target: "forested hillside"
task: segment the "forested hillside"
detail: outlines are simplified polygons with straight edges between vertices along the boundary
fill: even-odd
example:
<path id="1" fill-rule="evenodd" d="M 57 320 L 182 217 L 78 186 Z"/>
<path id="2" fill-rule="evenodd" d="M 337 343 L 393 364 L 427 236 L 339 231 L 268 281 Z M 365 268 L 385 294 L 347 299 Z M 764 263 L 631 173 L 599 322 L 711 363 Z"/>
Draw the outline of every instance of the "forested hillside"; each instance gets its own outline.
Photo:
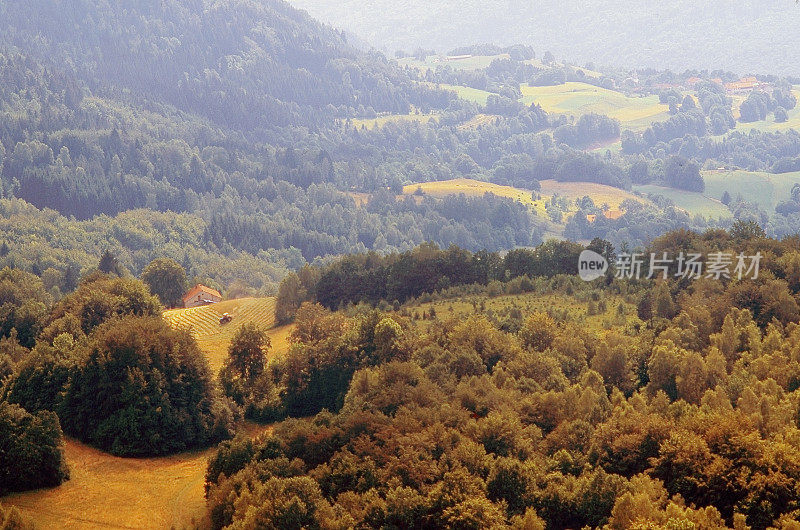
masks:
<path id="1" fill-rule="evenodd" d="M 482 218 L 465 217 L 466 199 L 453 199 L 464 208 L 432 201 L 420 205 L 379 199 L 377 205 L 359 209 L 341 190 L 380 191 L 403 184 L 399 162 L 416 147 L 396 145 L 387 161 L 384 146 L 395 139 L 379 137 L 362 142 L 356 128 L 342 128 L 339 121 L 381 111 L 407 113 L 411 106 L 440 109 L 456 104 L 454 94 L 426 86 L 379 55 L 357 51 L 339 34 L 280 2 L 155 2 L 126 6 L 103 2 L 84 2 L 79 5 L 9 2 L 0 6 L 4 29 L 0 37 L 0 166 L 3 194 L 87 223 L 79 224 L 15 203 L 6 203 L 5 263 L 40 272 L 53 267 L 59 274 L 90 269 L 105 246 L 114 251 L 131 271 L 137 273 L 157 252 L 178 259 L 197 277 L 214 277 L 225 284 L 236 278 L 269 292 L 286 269 L 319 257 L 373 249 L 409 248 L 426 240 L 474 248 L 499 248 L 536 243 L 539 236 L 529 212 L 505 200 L 489 197 L 471 202 L 488 215 Z M 457 169 L 455 156 L 422 154 L 414 162 L 448 175 Z M 181 213 L 164 224 L 149 222 L 158 212 Z M 149 231 L 108 229 L 134 220 Z M 30 236 L 34 226 L 50 234 L 33 245 Z M 51 222 L 75 228 L 66 234 L 54 229 Z M 103 213 L 115 221 L 89 221 Z M 511 215 L 492 215 L 498 209 Z M 423 131 L 402 131 L 410 136 Z"/>
<path id="2" fill-rule="evenodd" d="M 344 36 L 280 1 L 147 1 L 130 4 L 88 0 L 66 4 L 46 2 L 4 2 L 0 14 L 4 26 L 0 42 L 45 60 L 47 65 L 68 69 L 95 91 L 130 89 L 134 94 L 174 105 L 180 109 L 206 117 L 217 124 L 248 131 L 303 125 L 322 125 L 327 118 L 364 113 L 367 106 L 375 111 L 407 112 L 410 104 L 419 106 L 429 100 L 441 104 L 446 98 L 412 82 L 378 55 L 363 53 L 348 45 Z"/>
<path id="3" fill-rule="evenodd" d="M 504 257 L 425 248 L 381 262 L 374 256 L 354 256 L 334 265 L 314 281 L 314 271 L 303 270 L 298 281 L 329 306 L 334 283 L 355 291 L 363 285 L 362 300 L 418 295 L 406 303 L 358 304 L 335 313 L 309 301 L 296 308 L 291 350 L 253 376 L 234 371 L 228 394 L 262 419 L 294 415 L 258 441 L 241 438 L 222 443 L 207 472 L 208 504 L 213 528 L 292 525 L 379 528 L 629 528 L 796 529 L 800 503 L 800 389 L 800 319 L 797 237 L 780 242 L 766 238 L 754 224 L 739 223 L 731 231 L 671 232 L 649 244 L 646 252 L 762 252 L 764 261 L 759 278 L 686 278 L 669 271 L 668 279 L 630 280 L 607 276 L 587 284 L 573 275 L 579 244 L 553 243 Z M 610 255 L 614 249 L 599 240 L 590 247 Z M 389 290 L 376 293 L 382 279 Z"/>

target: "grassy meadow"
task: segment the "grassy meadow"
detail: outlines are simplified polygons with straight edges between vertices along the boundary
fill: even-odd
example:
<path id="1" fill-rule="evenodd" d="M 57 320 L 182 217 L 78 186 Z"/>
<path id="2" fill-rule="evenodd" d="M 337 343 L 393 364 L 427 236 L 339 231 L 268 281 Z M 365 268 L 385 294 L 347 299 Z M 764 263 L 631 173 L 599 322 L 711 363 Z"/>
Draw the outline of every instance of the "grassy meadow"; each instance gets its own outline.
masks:
<path id="1" fill-rule="evenodd" d="M 782 132 L 791 129 L 796 129 L 800 130 L 800 104 L 793 109 L 788 111 L 788 120 L 783 123 L 779 123 L 775 122 L 773 114 L 768 114 L 767 120 L 749 123 L 742 123 L 737 121 L 736 128 L 737 131 L 748 132 L 751 130 L 758 130 L 764 132 Z M 733 115 L 737 120 L 740 116 L 739 108 L 746 97 L 743 96 L 733 96 Z M 800 89 L 796 89 L 791 92 L 800 100 Z"/>
<path id="2" fill-rule="evenodd" d="M 445 90 L 449 90 L 455 92 L 460 98 L 482 105 L 486 105 L 489 96 L 497 94 L 483 90 L 459 85 L 439 84 L 438 87 Z"/>
<path id="3" fill-rule="evenodd" d="M 725 190 L 735 199 L 739 194 L 748 201 L 753 202 L 768 213 L 773 213 L 777 204 L 788 199 L 793 185 L 800 184 L 800 172 L 777 174 L 762 172 L 734 171 L 707 171 L 702 173 L 706 184 L 705 195 L 717 199 L 721 198 Z"/>
<path id="4" fill-rule="evenodd" d="M 469 196 L 479 196 L 489 192 L 501 197 L 507 197 L 528 205 L 535 209 L 544 211 L 544 201 L 557 194 L 570 200 L 590 196 L 596 205 L 608 204 L 612 208 L 617 208 L 625 199 L 632 199 L 640 202 L 647 203 L 645 199 L 621 189 L 601 184 L 585 182 L 560 182 L 550 179 L 540 181 L 541 189 L 537 194 L 541 196 L 541 200 L 533 200 L 532 195 L 534 191 L 471 179 L 460 178 L 443 181 L 438 181 L 407 185 L 403 190 L 403 195 L 412 195 L 420 187 L 427 196 L 440 197 L 457 194 L 463 194 Z"/>
<path id="5" fill-rule="evenodd" d="M 495 55 L 473 55 L 469 57 L 458 59 L 447 59 L 443 56 L 437 55 L 432 55 L 421 61 L 415 57 L 406 57 L 397 60 L 398 64 L 403 67 L 407 66 L 424 70 L 431 69 L 435 69 L 438 67 L 448 66 L 456 70 L 467 70 L 472 71 L 486 68 L 496 59 L 507 59 L 511 57 L 507 54 L 499 54 Z"/>
<path id="6" fill-rule="evenodd" d="M 522 101 L 526 104 L 538 103 L 546 112 L 576 116 L 591 113 L 603 114 L 619 120 L 623 128 L 634 129 L 643 129 L 655 122 L 669 118 L 667 105 L 660 104 L 657 96 L 637 97 L 630 97 L 619 92 L 580 82 L 569 82 L 562 85 L 555 86 L 533 87 L 522 84 L 521 88 L 523 95 Z"/>
<path id="7" fill-rule="evenodd" d="M 350 121 L 352 126 L 360 129 L 362 126 L 369 130 L 380 127 L 393 122 L 414 122 L 427 123 L 437 118 L 437 114 L 425 114 L 413 112 L 408 114 L 392 114 L 382 115 L 375 118 L 353 119 Z"/>
<path id="8" fill-rule="evenodd" d="M 676 206 L 692 215 L 700 215 L 707 218 L 731 218 L 732 215 L 729 209 L 716 198 L 712 198 L 707 189 L 705 193 L 691 192 L 671 188 L 648 184 L 649 185 L 637 185 L 633 186 L 634 190 L 643 193 L 661 195 L 673 201 Z"/>
<path id="9" fill-rule="evenodd" d="M 551 197 L 556 194 L 565 197 L 570 200 L 578 199 L 588 195 L 598 207 L 607 204 L 613 209 L 617 209 L 624 200 L 630 199 L 647 204 L 650 202 L 625 190 L 602 184 L 587 182 L 560 182 L 550 179 L 540 181 L 541 188 L 540 192 L 543 197 Z"/>

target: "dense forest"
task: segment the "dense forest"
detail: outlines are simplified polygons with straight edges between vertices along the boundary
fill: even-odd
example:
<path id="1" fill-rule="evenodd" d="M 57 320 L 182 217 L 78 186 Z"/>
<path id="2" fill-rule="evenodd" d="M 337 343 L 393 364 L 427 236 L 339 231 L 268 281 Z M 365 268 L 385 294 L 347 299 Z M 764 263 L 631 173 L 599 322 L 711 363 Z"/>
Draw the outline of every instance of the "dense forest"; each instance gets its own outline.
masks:
<path id="1" fill-rule="evenodd" d="M 304 416 L 326 408 L 310 419 L 285 421 L 262 440 L 237 439 L 223 443 L 208 469 L 208 497 L 213 526 L 284 525 L 299 518 L 303 525 L 344 527 L 551 528 L 601 527 L 616 528 L 793 528 L 798 514 L 798 357 L 798 242 L 766 240 L 755 226 L 742 223 L 729 232 L 674 232 L 657 239 L 648 250 L 759 251 L 766 255 L 765 269 L 757 280 L 643 281 L 598 280 L 588 285 L 571 276 L 525 276 L 526 281 L 438 291 L 440 296 L 473 300 L 472 316 L 441 317 L 415 302 L 384 314 L 362 305 L 338 314 L 307 302 L 297 310 L 292 352 L 264 368 L 259 379 L 240 375 L 240 384 L 262 389 L 251 406 L 255 414 Z M 578 299 L 589 312 L 581 316 L 558 310 L 525 312 L 524 294 Z M 423 264 L 433 259 L 468 265 L 487 258 L 454 249 L 439 253 L 421 249 L 398 259 Z M 483 310 L 479 301 L 502 294 L 511 295 L 507 317 Z M 586 325 L 599 306 L 618 323 L 604 329 Z M 493 258 L 498 271 L 519 260 Z"/>

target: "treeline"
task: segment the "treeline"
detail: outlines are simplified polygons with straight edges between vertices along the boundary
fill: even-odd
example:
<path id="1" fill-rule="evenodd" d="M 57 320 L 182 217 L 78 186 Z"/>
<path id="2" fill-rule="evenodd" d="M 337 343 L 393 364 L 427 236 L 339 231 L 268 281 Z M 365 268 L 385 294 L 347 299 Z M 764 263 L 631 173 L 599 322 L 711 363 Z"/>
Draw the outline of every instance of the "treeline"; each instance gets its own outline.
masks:
<path id="1" fill-rule="evenodd" d="M 424 244 L 406 253 L 383 255 L 374 253 L 346 256 L 327 266 L 305 268 L 298 273 L 291 273 L 280 285 L 276 312 L 280 320 L 290 320 L 303 301 L 315 301 L 330 309 L 363 302 L 374 304 L 382 300 L 401 303 L 423 294 L 462 285 L 477 284 L 485 285 L 492 281 L 505 281 L 522 276 L 535 277 L 577 273 L 578 256 L 585 247 L 572 242 L 551 240 L 533 249 L 517 249 L 505 253 L 482 251 L 473 253 L 455 246 L 442 250 L 432 244 Z M 602 248 L 604 243 L 599 240 L 592 243 L 592 248 Z"/>
<path id="2" fill-rule="evenodd" d="M 685 96 L 681 102 L 679 94 L 673 90 L 661 93 L 661 103 L 669 103 L 671 111 L 674 115 L 664 122 L 655 123 L 640 134 L 625 130 L 622 135 L 622 151 L 627 154 L 645 154 L 654 159 L 663 159 L 670 155 L 680 155 L 708 165 L 730 165 L 754 171 L 792 172 L 792 160 L 800 155 L 796 131 L 765 133 L 755 130 L 745 133 L 730 130 L 735 128 L 736 122 L 731 112 L 732 102 L 721 85 L 710 81 L 700 81 L 695 88 L 698 106 L 690 95 Z M 742 104 L 740 110 L 742 122 L 764 121 L 770 112 L 775 113 L 775 122 L 788 120 L 787 110 L 793 109 L 797 103 L 789 83 L 774 77 L 767 80 L 776 86 L 772 94 L 753 89 Z M 722 138 L 711 138 L 710 135 L 724 135 Z"/>

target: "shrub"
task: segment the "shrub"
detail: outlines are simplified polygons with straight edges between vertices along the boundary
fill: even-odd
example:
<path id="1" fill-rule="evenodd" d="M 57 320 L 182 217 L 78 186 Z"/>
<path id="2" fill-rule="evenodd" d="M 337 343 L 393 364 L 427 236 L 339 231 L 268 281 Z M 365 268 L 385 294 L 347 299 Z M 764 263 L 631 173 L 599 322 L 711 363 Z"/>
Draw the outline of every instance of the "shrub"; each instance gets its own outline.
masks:
<path id="1" fill-rule="evenodd" d="M 70 476 L 64 459 L 62 433 L 58 418 L 53 412 L 43 410 L 32 415 L 17 405 L 0 401 L 0 495 L 14 491 L 57 486 Z M 4 518 L 0 514 L 0 522 Z"/>

